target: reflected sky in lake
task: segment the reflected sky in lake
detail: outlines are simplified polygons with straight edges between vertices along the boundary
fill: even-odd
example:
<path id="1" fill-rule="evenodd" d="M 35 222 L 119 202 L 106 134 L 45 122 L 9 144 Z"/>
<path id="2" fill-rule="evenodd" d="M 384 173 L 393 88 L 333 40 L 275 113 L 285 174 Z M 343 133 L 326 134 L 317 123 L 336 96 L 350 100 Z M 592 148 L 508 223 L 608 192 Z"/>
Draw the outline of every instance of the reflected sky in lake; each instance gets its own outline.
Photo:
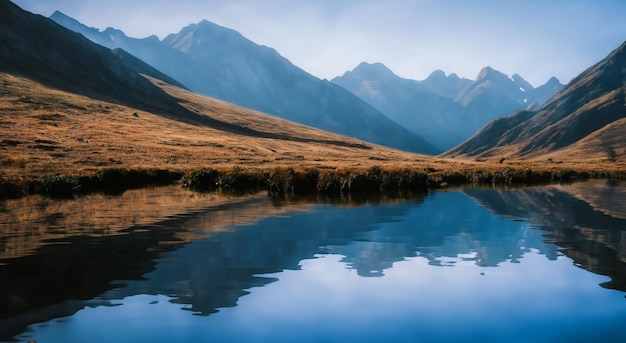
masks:
<path id="1" fill-rule="evenodd" d="M 292 203 L 275 206 L 263 195 L 216 206 L 195 201 L 191 211 L 179 213 L 108 236 L 73 235 L 47 243 L 28 255 L 4 260 L 0 269 L 2 300 L 7 305 L 0 320 L 0 333 L 24 340 L 34 339 L 38 342 L 224 341 L 235 342 L 297 342 L 536 341 L 617 341 L 626 336 L 626 257 L 626 224 L 624 204 L 610 200 L 610 193 L 618 199 L 626 194 L 625 184 L 601 182 L 507 190 L 471 189 L 433 193 L 409 200 L 358 204 Z"/>

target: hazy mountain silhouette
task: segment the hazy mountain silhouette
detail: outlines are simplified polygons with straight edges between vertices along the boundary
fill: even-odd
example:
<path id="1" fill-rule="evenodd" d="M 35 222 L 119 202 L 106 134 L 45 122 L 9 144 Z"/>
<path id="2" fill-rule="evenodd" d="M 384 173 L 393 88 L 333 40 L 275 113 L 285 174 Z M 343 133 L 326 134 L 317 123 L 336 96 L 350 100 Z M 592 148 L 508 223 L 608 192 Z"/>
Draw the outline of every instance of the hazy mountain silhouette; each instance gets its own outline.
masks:
<path id="1" fill-rule="evenodd" d="M 179 67 L 178 62 L 188 66 L 194 62 L 184 54 L 168 47 L 162 45 L 159 39 L 155 36 L 139 39 L 128 37 L 121 31 L 111 28 L 107 28 L 102 32 L 95 28 L 87 27 L 76 20 L 56 10 L 49 18 L 53 20 L 59 24 L 86 37 L 92 41 L 101 45 L 112 49 L 121 48 L 161 71 L 169 75 L 177 74 L 176 79 L 180 81 L 193 75 L 192 71 Z"/>
<path id="2" fill-rule="evenodd" d="M 140 74 L 143 74 L 174 81 L 155 69 L 138 60 L 134 59 L 121 51 L 113 51 L 97 45 L 80 35 L 63 28 L 47 18 L 29 13 L 8 1 L 0 1 L 0 71 L 29 78 L 51 87 L 98 99 L 126 105 L 140 109 L 155 111 L 166 114 L 180 115 L 185 112 L 178 103 Z"/>
<path id="3" fill-rule="evenodd" d="M 472 83 L 472 80 L 458 77 L 458 75 L 454 73 L 446 76 L 444 71 L 440 70 L 436 70 L 429 75 L 426 79 L 418 82 L 435 94 L 454 100 L 462 91 Z"/>
<path id="4" fill-rule="evenodd" d="M 489 67 L 485 67 L 479 73 L 475 81 L 462 91 L 457 97 L 455 101 L 467 108 L 470 113 L 484 116 L 484 119 L 491 119 L 498 116 L 508 114 L 515 110 L 526 107 L 525 96 L 525 90 L 520 87 L 520 84 L 528 84 L 520 77 L 516 80 L 510 78 L 506 75 Z"/>
<path id="5" fill-rule="evenodd" d="M 535 88 L 517 73 L 510 77 L 490 67 L 485 67 L 480 72 L 475 81 L 463 90 L 457 97 L 455 101 L 463 105 L 472 113 L 485 119 L 492 117 L 499 117 L 521 109 L 534 109 L 541 105 L 564 87 L 554 76 L 545 84 Z"/>
<path id="6" fill-rule="evenodd" d="M 464 109 L 451 99 L 435 94 L 415 80 L 403 79 L 396 75 L 381 63 L 370 64 L 362 63 L 352 71 L 346 72 L 343 76 L 333 79 L 332 82 L 350 91 L 376 108 L 387 115 L 391 119 L 431 142 L 443 150 L 459 143 L 464 137 L 468 137 L 481 126 L 477 124 L 469 124 L 464 118 Z"/>
<path id="7" fill-rule="evenodd" d="M 532 101 L 529 105 L 528 109 L 537 109 L 565 87 L 556 77 L 551 77 L 545 84 L 538 87 L 534 89 L 529 91 L 530 96 L 529 97 L 530 101 Z"/>
<path id="8" fill-rule="evenodd" d="M 142 39 L 129 38 L 123 32 L 109 28 L 104 31 L 90 28 L 56 11 L 50 18 L 66 27 L 82 34 L 95 42 L 111 48 L 120 47 L 174 78 L 193 91 L 314 127 L 407 151 L 435 154 L 441 151 L 425 140 L 396 123 L 377 110 L 349 92 L 325 80 L 321 80 L 295 66 L 273 49 L 256 44 L 235 31 L 206 21 L 190 25 L 160 41 L 154 36 Z"/>
<path id="9" fill-rule="evenodd" d="M 517 74 L 510 77 L 489 67 L 482 69 L 475 81 L 459 78 L 455 73 L 448 76 L 442 71 L 435 71 L 427 79 L 420 81 L 401 78 L 380 63 L 372 64 L 362 63 L 353 70 L 346 72 L 343 76 L 335 78 L 332 81 L 357 95 L 384 113 L 392 119 L 444 150 L 451 148 L 468 138 L 492 119 L 506 115 L 516 110 L 535 107 L 557 92 L 562 86 L 554 77 L 545 85 L 535 88 Z"/>
<path id="10" fill-rule="evenodd" d="M 622 158 L 626 144 L 626 137 L 623 130 L 626 124 L 626 42 L 600 62 L 585 71 L 573 80 L 561 91 L 549 100 L 537 111 L 521 111 L 504 118 L 497 119 L 491 122 L 469 140 L 448 152 L 446 156 L 456 156 L 460 155 L 486 157 L 497 156 L 535 157 L 552 153 L 581 156 L 592 158 L 605 157 L 609 151 L 612 158 Z"/>

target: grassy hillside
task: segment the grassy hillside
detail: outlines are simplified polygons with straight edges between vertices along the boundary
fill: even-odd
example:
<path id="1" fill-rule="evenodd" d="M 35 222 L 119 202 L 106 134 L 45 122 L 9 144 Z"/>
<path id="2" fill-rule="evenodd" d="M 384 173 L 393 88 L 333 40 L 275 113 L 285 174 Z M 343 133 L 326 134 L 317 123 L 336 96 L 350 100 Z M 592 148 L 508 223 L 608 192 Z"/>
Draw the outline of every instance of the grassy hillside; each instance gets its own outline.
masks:
<path id="1" fill-rule="evenodd" d="M 155 79 L 148 79 L 178 102 L 197 120 L 184 122 L 177 117 L 169 117 L 53 89 L 21 77 L 0 72 L 0 166 L 0 182 L 20 188 L 12 193 L 24 193 L 30 183 L 40 183 L 50 176 L 59 175 L 73 176 L 92 175 L 111 169 L 140 170 L 158 169 L 183 174 L 209 168 L 226 173 L 245 172 L 260 174 L 290 168 L 295 172 L 316 171 L 316 179 L 322 180 L 326 175 L 344 175 L 374 170 L 393 171 L 409 170 L 430 179 L 431 185 L 437 186 L 456 180 L 461 182 L 474 181 L 489 183 L 499 171 L 507 169 L 509 174 L 522 173 L 529 168 L 535 172 L 546 171 L 553 174 L 565 170 L 589 170 L 617 175 L 626 168 L 622 162 L 577 163 L 571 160 L 566 163 L 540 161 L 531 163 L 523 162 L 485 163 L 467 160 L 442 159 L 398 151 L 304 126 L 192 93 Z"/>
<path id="2" fill-rule="evenodd" d="M 212 99 L 199 96 L 161 82 L 157 84 L 175 97 L 195 115 L 196 120 L 188 122 L 94 99 L 49 88 L 27 79 L 2 73 L 0 108 L 0 128 L 1 132 L 0 153 L 2 157 L 3 174 L 29 176 L 56 173 L 73 173 L 120 166 L 131 168 L 159 168 L 177 170 L 186 170 L 216 165 L 221 167 L 248 166 L 311 166 L 327 168 L 366 166 L 378 161 L 413 164 L 423 162 L 427 157 L 392 150 L 310 128 Z"/>

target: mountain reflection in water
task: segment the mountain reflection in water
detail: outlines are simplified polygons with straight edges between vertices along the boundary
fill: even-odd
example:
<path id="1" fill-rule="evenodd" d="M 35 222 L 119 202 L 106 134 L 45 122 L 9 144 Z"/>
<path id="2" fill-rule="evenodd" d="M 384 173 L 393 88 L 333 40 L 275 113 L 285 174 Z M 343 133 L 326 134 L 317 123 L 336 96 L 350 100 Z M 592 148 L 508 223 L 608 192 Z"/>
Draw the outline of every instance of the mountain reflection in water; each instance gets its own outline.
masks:
<path id="1" fill-rule="evenodd" d="M 72 315 L 83 308 L 113 305 L 119 300 L 141 295 L 165 296 L 168 300 L 197 315 L 211 315 L 223 309 L 237 306 L 239 301 L 253 289 L 280 280 L 281 272 L 301 270 L 304 261 L 325 256 L 339 256 L 339 262 L 363 277 L 384 277 L 400 262 L 419 257 L 432 266 L 451 267 L 470 263 L 485 269 L 508 263 L 523 263 L 528 254 L 541 255 L 552 262 L 565 254 L 583 269 L 611 278 L 602 287 L 626 291 L 626 184 L 601 181 L 562 186 L 548 186 L 510 190 L 470 189 L 434 193 L 408 200 L 371 201 L 358 204 L 317 202 L 274 203 L 263 195 L 236 199 L 211 195 L 203 196 L 172 188 L 126 192 L 123 196 L 107 198 L 96 196 L 56 202 L 44 199 L 7 201 L 0 207 L 0 341 L 25 331 L 27 325 Z"/>

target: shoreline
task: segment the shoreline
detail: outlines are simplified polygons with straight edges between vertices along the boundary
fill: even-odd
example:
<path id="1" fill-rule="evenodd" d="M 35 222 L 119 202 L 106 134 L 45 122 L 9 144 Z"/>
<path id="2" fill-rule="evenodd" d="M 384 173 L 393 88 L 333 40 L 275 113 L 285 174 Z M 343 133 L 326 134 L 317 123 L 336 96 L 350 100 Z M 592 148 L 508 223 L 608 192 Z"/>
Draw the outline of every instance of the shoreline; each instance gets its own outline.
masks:
<path id="1" fill-rule="evenodd" d="M 419 192 L 450 187 L 474 186 L 491 187 L 528 186 L 545 184 L 566 183 L 591 179 L 605 179 L 626 180 L 626 170 L 616 169 L 603 169 L 589 170 L 571 167 L 533 169 L 521 166 L 510 166 L 458 169 L 445 169 L 373 166 L 368 168 L 356 169 L 338 169 L 278 167 L 266 168 L 211 168 L 189 171 L 173 171 L 161 169 L 135 169 L 117 168 L 105 169 L 87 174 L 66 175 L 58 174 L 35 176 L 15 180 L 0 178 L 0 200 L 19 198 L 37 194 L 53 198 L 69 198 L 82 195 L 97 193 L 117 195 L 127 190 L 155 186 L 179 184 L 184 188 L 199 192 L 218 192 L 237 194 L 266 190 L 269 196 L 294 195 L 317 195 L 372 194 L 391 192 Z"/>

